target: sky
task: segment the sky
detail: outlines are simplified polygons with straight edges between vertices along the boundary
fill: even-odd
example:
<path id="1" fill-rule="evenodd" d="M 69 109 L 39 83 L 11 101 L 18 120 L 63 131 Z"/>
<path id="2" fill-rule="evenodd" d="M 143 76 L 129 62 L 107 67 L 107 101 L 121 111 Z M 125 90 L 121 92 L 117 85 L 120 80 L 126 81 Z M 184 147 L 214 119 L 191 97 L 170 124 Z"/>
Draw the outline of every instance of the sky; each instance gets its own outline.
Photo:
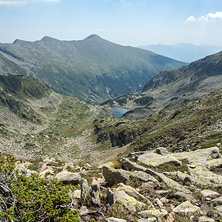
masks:
<path id="1" fill-rule="evenodd" d="M 92 34 L 96 34 L 107 40 L 123 45 L 140 46 L 154 44 L 166 44 L 189 43 L 200 45 L 204 44 L 215 45 L 222 45 L 222 0 L 0 0 L 0 42 L 5 43 L 11 43 L 16 39 L 20 39 L 30 41 L 35 41 L 40 39 L 44 36 L 48 36 L 56 38 L 60 40 L 81 40 Z"/>

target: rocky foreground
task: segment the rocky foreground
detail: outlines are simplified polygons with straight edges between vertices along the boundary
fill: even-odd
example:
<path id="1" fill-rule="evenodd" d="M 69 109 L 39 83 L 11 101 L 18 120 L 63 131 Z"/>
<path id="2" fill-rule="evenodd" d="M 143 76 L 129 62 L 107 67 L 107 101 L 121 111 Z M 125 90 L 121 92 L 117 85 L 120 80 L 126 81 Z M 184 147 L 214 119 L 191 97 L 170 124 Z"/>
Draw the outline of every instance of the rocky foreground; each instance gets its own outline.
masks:
<path id="1" fill-rule="evenodd" d="M 17 168 L 23 173 L 29 176 L 38 172 L 41 177 L 48 178 L 54 177 L 66 184 L 71 184 L 77 187 L 74 191 L 70 192 L 72 199 L 72 209 L 78 210 L 80 214 L 79 221 L 105 221 L 114 222 L 135 221 L 146 222 L 165 221 L 169 222 L 178 221 L 194 221 L 205 222 L 222 221 L 222 158 L 219 148 L 215 147 L 188 152 L 174 153 L 168 153 L 165 148 L 160 147 L 150 152 L 142 152 L 130 153 L 127 158 L 121 158 L 117 161 L 110 162 L 97 168 L 87 164 L 81 167 L 66 163 L 59 163 L 52 159 L 46 159 L 38 163 L 37 171 L 31 170 L 34 164 L 30 162 L 17 162 Z"/>

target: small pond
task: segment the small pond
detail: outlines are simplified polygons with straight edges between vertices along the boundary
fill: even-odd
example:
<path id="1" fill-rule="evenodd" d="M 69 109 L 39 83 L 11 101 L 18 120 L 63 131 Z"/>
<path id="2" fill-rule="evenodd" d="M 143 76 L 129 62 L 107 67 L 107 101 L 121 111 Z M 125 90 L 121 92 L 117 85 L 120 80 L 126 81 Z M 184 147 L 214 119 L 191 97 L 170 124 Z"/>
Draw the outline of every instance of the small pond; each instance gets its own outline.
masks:
<path id="1" fill-rule="evenodd" d="M 119 118 L 123 116 L 125 113 L 129 111 L 129 110 L 122 108 L 116 108 L 112 109 L 112 111 L 115 117 Z"/>

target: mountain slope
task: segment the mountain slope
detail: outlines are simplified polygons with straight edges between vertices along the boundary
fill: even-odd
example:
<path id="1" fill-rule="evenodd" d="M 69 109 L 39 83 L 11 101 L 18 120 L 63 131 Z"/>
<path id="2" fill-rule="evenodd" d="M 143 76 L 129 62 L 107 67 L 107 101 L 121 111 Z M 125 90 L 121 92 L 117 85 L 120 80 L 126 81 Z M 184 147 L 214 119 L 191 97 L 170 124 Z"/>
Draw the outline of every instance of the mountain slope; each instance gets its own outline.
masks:
<path id="1" fill-rule="evenodd" d="M 222 52 L 209 56 L 185 66 L 174 70 L 164 71 L 161 72 L 152 79 L 146 84 L 141 92 L 127 96 L 123 96 L 112 101 L 107 102 L 107 104 L 116 107 L 120 106 L 132 110 L 125 115 L 129 118 L 134 116 L 134 118 L 143 118 L 143 117 L 161 109 L 170 104 L 178 107 L 193 100 L 199 99 L 213 91 L 222 88 Z"/>
<path id="2" fill-rule="evenodd" d="M 184 63 L 180 62 L 137 48 L 121 46 L 105 40 L 96 35 L 92 35 L 81 41 L 61 41 L 49 37 L 45 37 L 39 41 L 33 42 L 29 42 L 20 40 L 16 40 L 13 44 L 0 44 L 0 70 L 2 75 L 14 74 L 33 75 L 43 80 L 53 89 L 57 92 L 67 95 L 71 95 L 87 101 L 99 102 L 125 94 L 135 92 L 141 89 L 145 83 L 162 70 L 170 69 L 182 66 Z"/>
<path id="3" fill-rule="evenodd" d="M 216 53 L 222 50 L 222 46 L 199 45 L 195 45 L 187 43 L 179 43 L 181 44 L 171 45 L 164 45 L 160 44 L 156 45 L 140 46 L 142 47 L 139 47 L 153 52 L 162 55 L 181 61 L 187 62 L 189 63 L 200 59 L 203 58 L 208 55 Z"/>

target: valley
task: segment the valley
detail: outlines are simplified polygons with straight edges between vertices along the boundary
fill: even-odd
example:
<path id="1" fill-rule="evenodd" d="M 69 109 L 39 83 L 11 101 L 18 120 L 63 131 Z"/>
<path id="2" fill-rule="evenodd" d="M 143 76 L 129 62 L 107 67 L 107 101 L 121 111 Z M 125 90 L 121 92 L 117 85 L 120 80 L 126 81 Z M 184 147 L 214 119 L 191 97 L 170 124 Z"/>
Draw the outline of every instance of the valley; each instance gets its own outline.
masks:
<path id="1" fill-rule="evenodd" d="M 94 104 L 79 99 L 66 94 L 60 94 L 51 88 L 51 83 L 47 83 L 33 75 L 28 75 L 23 73 L 11 75 L 4 73 L 0 77 L 0 158 L 1 162 L 0 177 L 0 191 L 3 186 L 2 196 L 5 210 L 0 211 L 0 218 L 6 221 L 11 217 L 19 221 L 38 221 L 47 212 L 46 220 L 56 220 L 62 215 L 58 221 L 158 221 L 180 222 L 187 221 L 221 221 L 222 216 L 221 209 L 221 190 L 222 124 L 221 119 L 222 99 L 221 76 L 222 53 L 221 52 L 178 68 L 164 71 L 156 75 L 145 84 L 142 90 L 137 92 L 118 96 L 114 99 L 110 98 L 104 102 L 105 97 L 101 94 L 98 100 L 94 100 Z M 37 193 L 43 194 L 46 190 L 52 190 L 49 199 L 42 197 L 43 203 L 39 208 Z M 10 189 L 19 199 L 6 199 Z M 58 200 L 52 195 L 54 191 L 59 193 Z M 45 38 L 44 41 L 55 42 L 60 43 L 50 38 Z M 53 202 L 56 208 L 46 207 Z M 92 36 L 85 41 L 92 39 L 100 37 Z M 34 208 L 44 209 L 44 213 Z M 13 69 L 9 63 L 7 69 Z M 39 191 L 43 183 L 45 188 Z M 99 106 L 98 101 L 103 101 Z M 13 56 L 8 52 L 8 56 Z"/>

